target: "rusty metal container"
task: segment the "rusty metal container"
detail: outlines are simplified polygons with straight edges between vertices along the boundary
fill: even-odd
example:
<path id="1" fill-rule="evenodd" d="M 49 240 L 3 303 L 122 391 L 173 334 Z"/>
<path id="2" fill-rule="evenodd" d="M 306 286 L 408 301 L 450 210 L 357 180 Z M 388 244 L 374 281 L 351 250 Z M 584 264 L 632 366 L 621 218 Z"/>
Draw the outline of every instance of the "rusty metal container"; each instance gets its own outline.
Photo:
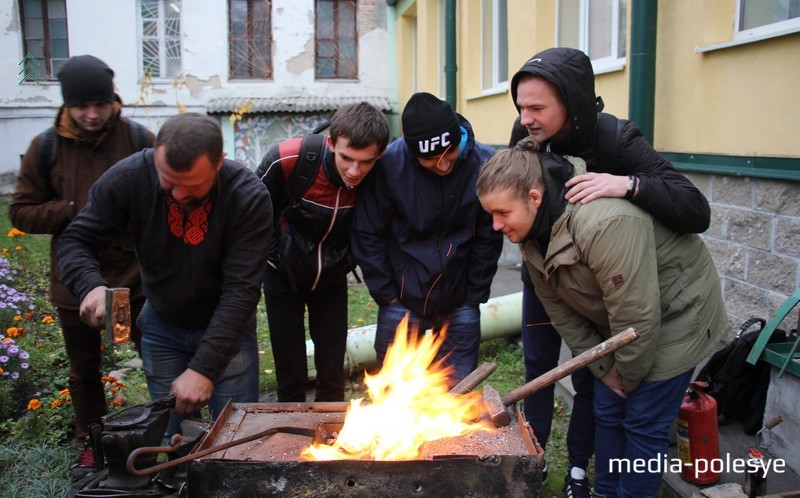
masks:
<path id="1" fill-rule="evenodd" d="M 468 497 L 538 497 L 542 482 L 543 452 L 530 428 L 516 410 L 511 424 L 494 432 L 479 432 L 466 436 L 438 440 L 424 445 L 417 460 L 405 461 L 366 461 L 362 460 L 300 461 L 298 456 L 311 442 L 342 426 L 348 403 L 252 403 L 229 405 L 195 449 L 195 453 L 272 428 L 286 427 L 311 429 L 318 435 L 314 438 L 294 434 L 280 433 L 193 460 L 188 467 L 188 494 L 193 497 L 288 496 L 295 497 L 399 497 L 427 496 Z"/>

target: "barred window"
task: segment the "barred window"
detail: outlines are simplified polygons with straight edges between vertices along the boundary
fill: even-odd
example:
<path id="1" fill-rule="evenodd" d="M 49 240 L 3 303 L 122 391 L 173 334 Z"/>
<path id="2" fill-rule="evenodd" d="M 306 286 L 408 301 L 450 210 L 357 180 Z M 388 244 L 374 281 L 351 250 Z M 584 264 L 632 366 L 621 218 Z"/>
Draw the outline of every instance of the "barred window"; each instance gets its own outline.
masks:
<path id="1" fill-rule="evenodd" d="M 139 0 L 140 4 L 139 14 L 140 20 L 140 27 L 142 76 L 149 74 L 154 78 L 174 78 L 182 72 L 181 41 L 181 0 Z"/>
<path id="2" fill-rule="evenodd" d="M 271 40 L 271 0 L 229 0 L 229 78 L 236 78 L 268 79 L 272 77 Z"/>
<path id="3" fill-rule="evenodd" d="M 317 79 L 331 78 L 348 79 L 357 79 L 358 75 L 357 56 L 357 43 L 356 2 L 349 0 L 316 0 L 315 32 L 316 36 L 315 65 Z"/>

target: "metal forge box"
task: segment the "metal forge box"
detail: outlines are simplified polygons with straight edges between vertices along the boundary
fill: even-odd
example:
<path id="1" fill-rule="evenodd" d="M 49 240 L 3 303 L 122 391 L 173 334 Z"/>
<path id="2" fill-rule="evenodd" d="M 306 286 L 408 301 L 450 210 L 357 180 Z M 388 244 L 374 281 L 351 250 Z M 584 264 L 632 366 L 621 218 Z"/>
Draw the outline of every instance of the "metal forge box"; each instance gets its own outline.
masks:
<path id="1" fill-rule="evenodd" d="M 253 497 L 258 496 L 319 497 L 496 497 L 538 497 L 542 482 L 543 452 L 529 426 L 515 406 L 511 424 L 493 432 L 479 431 L 466 436 L 443 439 L 424 444 L 419 459 L 408 461 L 369 461 L 363 460 L 299 461 L 300 453 L 313 442 L 318 443 L 342 426 L 348 403 L 247 403 L 229 405 L 194 449 L 196 453 L 273 428 L 306 428 L 317 434 L 313 437 L 279 432 L 269 437 L 229 448 L 192 461 L 188 469 L 188 494 L 192 497 Z"/>

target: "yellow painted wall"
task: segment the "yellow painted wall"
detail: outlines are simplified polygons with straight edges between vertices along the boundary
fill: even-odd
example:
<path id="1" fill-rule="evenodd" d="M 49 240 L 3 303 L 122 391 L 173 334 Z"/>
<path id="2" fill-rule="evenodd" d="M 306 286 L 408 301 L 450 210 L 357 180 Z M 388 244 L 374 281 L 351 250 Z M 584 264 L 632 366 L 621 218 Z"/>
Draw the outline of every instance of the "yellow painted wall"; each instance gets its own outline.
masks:
<path id="1" fill-rule="evenodd" d="M 660 151 L 736 155 L 800 157 L 798 116 L 800 112 L 800 33 L 700 54 L 696 53 L 694 47 L 731 40 L 736 0 L 719 0 L 700 2 L 692 0 L 659 1 L 656 65 L 655 146 Z M 516 113 L 508 90 L 482 96 L 480 80 L 480 1 L 457 1 L 457 110 L 472 123 L 479 141 L 495 145 L 505 145 Z M 508 0 L 509 24 L 509 79 L 532 54 L 555 45 L 556 0 Z M 418 24 L 417 60 L 426 62 L 417 65 L 418 90 L 438 94 L 438 70 L 435 57 L 425 59 L 424 54 L 438 54 L 437 1 L 417 0 L 416 9 L 428 32 L 424 38 L 422 24 Z M 628 116 L 629 80 L 630 68 L 627 64 L 624 69 L 596 76 L 596 93 L 604 98 L 606 111 L 624 118 Z M 404 55 L 398 72 L 401 108 L 411 94 L 410 71 L 403 67 Z M 406 35 L 401 17 L 398 22 L 398 37 Z M 397 49 L 403 51 L 409 42 L 400 38 Z M 628 33 L 630 37 L 631 2 L 628 2 Z"/>
<path id="2" fill-rule="evenodd" d="M 699 9 L 696 1 L 659 2 L 656 100 L 655 119 L 655 142 L 658 150 L 729 155 L 752 155 L 800 158 L 800 126 L 797 121 L 800 114 L 800 32 L 775 38 L 699 54 L 694 52 L 696 46 L 732 40 L 735 1 L 702 2 Z"/>

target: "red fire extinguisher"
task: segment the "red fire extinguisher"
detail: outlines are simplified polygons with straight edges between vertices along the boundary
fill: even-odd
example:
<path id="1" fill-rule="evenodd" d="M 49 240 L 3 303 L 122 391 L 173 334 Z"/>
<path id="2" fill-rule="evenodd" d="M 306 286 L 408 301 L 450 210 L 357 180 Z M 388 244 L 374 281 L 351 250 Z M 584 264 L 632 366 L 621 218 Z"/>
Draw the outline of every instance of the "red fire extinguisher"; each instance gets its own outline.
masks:
<path id="1" fill-rule="evenodd" d="M 719 459 L 719 441 L 716 400 L 701 390 L 708 385 L 703 382 L 692 382 L 689 386 L 683 400 L 676 423 L 677 427 L 677 441 L 679 457 L 683 463 L 681 474 L 682 479 L 695 485 L 705 485 L 717 482 L 720 478 L 720 473 L 714 470 L 713 460 Z"/>

